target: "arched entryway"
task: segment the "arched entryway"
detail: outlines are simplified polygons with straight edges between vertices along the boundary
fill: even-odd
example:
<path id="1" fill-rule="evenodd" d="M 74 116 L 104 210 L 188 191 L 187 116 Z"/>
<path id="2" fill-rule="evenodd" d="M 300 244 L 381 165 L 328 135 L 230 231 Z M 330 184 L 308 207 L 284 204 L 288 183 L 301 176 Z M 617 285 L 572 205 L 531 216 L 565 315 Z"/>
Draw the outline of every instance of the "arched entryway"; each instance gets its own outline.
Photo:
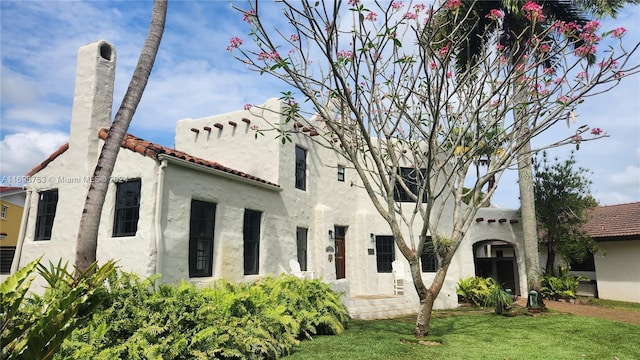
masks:
<path id="1" fill-rule="evenodd" d="M 485 240 L 475 243 L 473 246 L 475 273 L 477 277 L 492 277 L 505 289 L 511 289 L 515 295 L 521 295 L 520 291 L 518 271 L 515 246 L 507 242 L 499 240 Z"/>

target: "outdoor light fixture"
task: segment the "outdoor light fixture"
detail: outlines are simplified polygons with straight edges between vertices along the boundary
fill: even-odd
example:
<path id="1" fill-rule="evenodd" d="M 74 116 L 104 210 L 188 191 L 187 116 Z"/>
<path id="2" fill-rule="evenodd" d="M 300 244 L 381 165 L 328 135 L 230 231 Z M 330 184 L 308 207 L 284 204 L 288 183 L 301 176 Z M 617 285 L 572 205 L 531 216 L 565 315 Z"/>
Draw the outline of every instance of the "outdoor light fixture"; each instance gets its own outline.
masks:
<path id="1" fill-rule="evenodd" d="M 370 233 L 370 238 L 372 243 L 375 243 L 375 237 L 374 233 Z"/>
<path id="2" fill-rule="evenodd" d="M 328 234 L 329 240 L 333 240 L 334 239 L 333 230 L 328 230 Z"/>

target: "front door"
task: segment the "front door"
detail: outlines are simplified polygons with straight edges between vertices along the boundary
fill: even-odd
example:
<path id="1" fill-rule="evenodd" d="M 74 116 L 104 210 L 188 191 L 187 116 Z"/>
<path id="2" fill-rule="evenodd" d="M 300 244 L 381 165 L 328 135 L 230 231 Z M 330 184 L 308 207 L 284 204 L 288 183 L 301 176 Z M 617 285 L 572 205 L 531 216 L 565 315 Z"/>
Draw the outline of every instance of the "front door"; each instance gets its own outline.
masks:
<path id="1" fill-rule="evenodd" d="M 345 270 L 346 266 L 345 261 L 346 260 L 345 243 L 346 227 L 337 226 L 334 228 L 335 256 L 336 279 L 341 279 L 345 278 Z"/>

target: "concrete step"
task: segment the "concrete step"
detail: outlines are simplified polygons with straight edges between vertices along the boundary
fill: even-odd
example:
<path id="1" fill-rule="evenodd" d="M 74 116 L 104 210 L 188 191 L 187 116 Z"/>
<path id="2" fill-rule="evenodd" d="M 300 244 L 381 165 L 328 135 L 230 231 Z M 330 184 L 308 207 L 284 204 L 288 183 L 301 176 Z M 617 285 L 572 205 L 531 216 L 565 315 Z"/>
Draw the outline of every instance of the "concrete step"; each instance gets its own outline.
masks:
<path id="1" fill-rule="evenodd" d="M 419 305 L 402 296 L 390 296 L 386 297 L 356 297 L 350 299 L 348 308 L 350 316 L 355 319 L 379 319 L 392 318 L 401 316 L 417 314 Z"/>

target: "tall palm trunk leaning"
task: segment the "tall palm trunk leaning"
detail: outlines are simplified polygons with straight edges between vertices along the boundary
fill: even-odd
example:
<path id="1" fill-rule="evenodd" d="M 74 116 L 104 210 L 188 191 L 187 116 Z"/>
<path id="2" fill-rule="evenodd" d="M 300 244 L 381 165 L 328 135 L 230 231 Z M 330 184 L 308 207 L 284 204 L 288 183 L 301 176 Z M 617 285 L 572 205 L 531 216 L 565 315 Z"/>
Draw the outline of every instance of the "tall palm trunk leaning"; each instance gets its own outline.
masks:
<path id="1" fill-rule="evenodd" d="M 117 112 L 100 154 L 93 174 L 92 179 L 109 179 L 112 175 L 114 167 L 122 142 L 146 87 L 157 54 L 164 30 L 167 10 L 167 0 L 155 0 L 153 6 L 152 17 L 149 31 L 131 80 L 121 105 Z M 80 272 L 96 261 L 97 239 L 99 226 L 104 202 L 110 181 L 94 181 L 90 184 L 81 218 L 77 239 L 75 265 Z"/>

